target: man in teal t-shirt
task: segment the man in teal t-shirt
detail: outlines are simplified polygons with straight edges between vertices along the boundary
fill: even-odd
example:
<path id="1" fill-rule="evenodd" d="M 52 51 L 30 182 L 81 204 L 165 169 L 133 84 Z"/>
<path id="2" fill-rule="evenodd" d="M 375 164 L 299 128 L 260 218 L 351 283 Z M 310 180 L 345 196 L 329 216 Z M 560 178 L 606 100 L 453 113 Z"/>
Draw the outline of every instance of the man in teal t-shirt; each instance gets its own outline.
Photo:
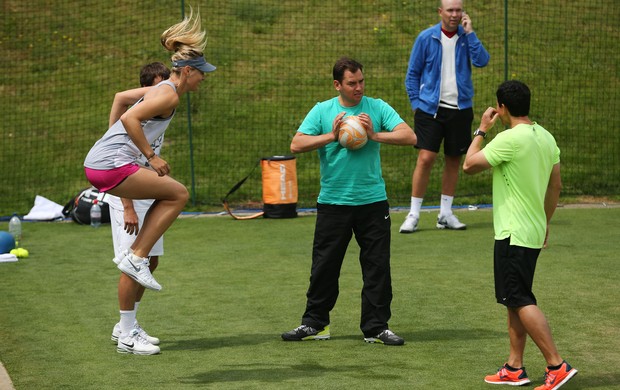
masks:
<path id="1" fill-rule="evenodd" d="M 392 296 L 390 261 L 391 223 L 385 185 L 382 175 L 380 157 L 380 144 L 413 145 L 417 142 L 415 134 L 392 107 L 382 100 L 364 97 L 364 79 L 361 63 L 343 56 L 333 67 L 333 84 L 340 96 L 316 104 L 307 115 L 290 144 L 292 153 L 299 153 L 317 150 L 320 158 L 321 188 L 317 203 L 317 218 L 314 238 L 310 284 L 307 294 L 307 305 L 301 321 L 302 325 L 281 335 L 285 341 L 317 340 L 330 338 L 330 315 L 338 296 L 338 280 L 345 252 L 354 233 L 360 248 L 360 261 L 363 276 L 362 307 L 360 326 L 366 342 L 390 345 L 403 345 L 404 340 L 392 332 L 388 326 Z M 338 141 L 338 130 L 343 119 L 349 116 L 358 116 L 368 135 L 368 142 L 362 148 L 355 150 L 345 149 Z"/>
<path id="2" fill-rule="evenodd" d="M 493 212 L 495 236 L 494 263 L 495 295 L 498 303 L 505 305 L 507 309 L 510 344 L 509 358 L 496 374 L 485 376 L 486 383 L 497 384 L 524 385 L 530 382 L 523 364 L 523 357 L 528 334 L 541 351 L 547 362 L 544 384 L 534 390 L 548 390 L 557 389 L 577 373 L 558 353 L 547 320 L 539 308 L 532 290 L 535 267 L 541 248 L 547 243 L 548 225 L 555 211 L 561 188 L 560 163 L 560 151 L 553 136 L 541 126 L 529 119 L 529 113 L 531 96 L 529 88 L 520 81 L 508 81 L 501 84 L 497 91 L 497 106 L 486 110 L 482 117 L 480 127 L 474 134 L 474 138 L 467 152 L 463 168 L 466 173 L 474 174 L 493 167 Z M 510 128 L 498 135 L 482 149 L 483 140 L 498 118 Z"/>

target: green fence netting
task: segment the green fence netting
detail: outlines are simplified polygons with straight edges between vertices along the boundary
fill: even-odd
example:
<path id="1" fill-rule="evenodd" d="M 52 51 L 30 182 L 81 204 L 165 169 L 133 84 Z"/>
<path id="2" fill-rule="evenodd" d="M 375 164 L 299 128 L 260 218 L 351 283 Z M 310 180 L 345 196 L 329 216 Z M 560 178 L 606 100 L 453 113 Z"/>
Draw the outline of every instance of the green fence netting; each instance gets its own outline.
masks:
<path id="1" fill-rule="evenodd" d="M 189 99 L 185 96 L 167 133 L 163 154 L 172 167 L 172 175 L 191 189 L 192 197 L 187 210 L 218 210 L 222 196 L 263 156 L 288 154 L 292 136 L 307 112 L 317 102 L 334 96 L 330 71 L 336 59 L 346 54 L 365 64 L 366 94 L 386 100 L 413 126 L 413 117 L 404 88 L 404 77 L 413 40 L 422 29 L 438 22 L 437 1 L 339 0 L 334 1 L 244 0 L 179 2 L 170 0 L 116 1 L 30 1 L 4 0 L 1 5 L 0 54 L 3 71 L 0 77 L 0 216 L 29 211 L 37 194 L 62 204 L 87 185 L 81 164 L 91 145 L 106 131 L 109 109 L 115 92 L 137 86 L 139 68 L 147 62 L 160 61 L 169 64 L 168 54 L 159 44 L 159 35 L 192 7 L 199 12 L 209 38 L 205 56 L 218 68 Z M 478 117 L 494 100 L 495 87 L 507 77 L 528 82 L 533 92 L 531 117 L 555 134 L 562 152 L 564 195 L 618 195 L 620 188 L 620 126 L 618 116 L 620 32 L 617 22 L 620 12 L 615 0 L 551 1 L 498 1 L 464 1 L 476 32 L 492 56 L 488 67 L 472 70 L 476 92 L 474 111 Z M 409 205 L 411 176 L 417 154 L 411 147 L 383 146 L 382 153 L 384 173 L 391 205 Z M 318 158 L 314 152 L 297 156 L 299 207 L 314 207 L 319 187 Z M 455 204 L 490 202 L 490 174 L 471 177 L 462 174 Z M 261 204 L 261 186 L 258 172 L 228 201 L 239 206 Z M 425 204 L 438 204 L 442 161 L 433 170 Z"/>

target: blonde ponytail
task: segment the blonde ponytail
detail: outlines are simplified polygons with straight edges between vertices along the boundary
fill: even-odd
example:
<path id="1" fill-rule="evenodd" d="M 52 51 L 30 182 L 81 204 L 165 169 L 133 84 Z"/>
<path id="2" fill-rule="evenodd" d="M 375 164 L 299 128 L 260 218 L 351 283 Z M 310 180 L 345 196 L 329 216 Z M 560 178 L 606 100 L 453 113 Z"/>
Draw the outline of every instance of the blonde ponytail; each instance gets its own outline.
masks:
<path id="1" fill-rule="evenodd" d="M 189 17 L 185 17 L 182 21 L 172 26 L 162 33 L 160 40 L 163 47 L 174 53 L 171 58 L 172 61 L 185 60 L 197 57 L 203 56 L 203 52 L 206 46 L 206 32 L 201 30 L 200 16 L 198 11 L 195 15 L 190 7 L 190 13 Z"/>

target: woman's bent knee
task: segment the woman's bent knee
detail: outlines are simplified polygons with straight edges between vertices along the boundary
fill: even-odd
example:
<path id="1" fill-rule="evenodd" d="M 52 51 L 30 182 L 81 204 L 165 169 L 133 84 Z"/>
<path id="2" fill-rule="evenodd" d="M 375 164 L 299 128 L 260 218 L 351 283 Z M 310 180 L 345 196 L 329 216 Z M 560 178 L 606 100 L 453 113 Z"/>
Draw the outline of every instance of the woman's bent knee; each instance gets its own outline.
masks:
<path id="1" fill-rule="evenodd" d="M 189 198 L 189 192 L 185 186 L 182 186 L 182 189 L 179 194 L 179 202 L 180 200 L 183 204 L 184 205 L 188 202 Z"/>

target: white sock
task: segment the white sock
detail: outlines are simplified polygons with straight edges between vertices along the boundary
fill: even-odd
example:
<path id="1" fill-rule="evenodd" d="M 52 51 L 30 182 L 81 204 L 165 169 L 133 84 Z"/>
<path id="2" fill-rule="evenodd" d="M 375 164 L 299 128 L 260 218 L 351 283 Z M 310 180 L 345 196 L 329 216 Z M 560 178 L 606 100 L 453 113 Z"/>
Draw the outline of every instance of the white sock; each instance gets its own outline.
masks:
<path id="1" fill-rule="evenodd" d="M 140 303 L 138 300 L 136 303 L 135 301 L 134 308 L 135 315 L 137 318 L 137 313 Z M 136 318 L 136 322 L 137 324 L 137 320 Z"/>
<path id="2" fill-rule="evenodd" d="M 135 310 L 128 311 L 120 310 L 120 319 L 121 335 L 128 335 L 133 328 L 136 321 L 136 314 Z"/>
<path id="3" fill-rule="evenodd" d="M 419 218 L 422 205 L 423 201 L 423 198 L 411 197 L 411 203 L 409 215 L 411 215 Z"/>
<path id="4" fill-rule="evenodd" d="M 143 258 L 138 256 L 133 253 L 130 254 L 130 258 L 133 262 L 137 263 L 142 264 L 143 262 L 148 260 L 148 256 L 147 258 Z"/>
<path id="5" fill-rule="evenodd" d="M 440 211 L 440 216 L 448 216 L 452 214 L 452 205 L 454 197 L 442 194 L 441 196 Z"/>

